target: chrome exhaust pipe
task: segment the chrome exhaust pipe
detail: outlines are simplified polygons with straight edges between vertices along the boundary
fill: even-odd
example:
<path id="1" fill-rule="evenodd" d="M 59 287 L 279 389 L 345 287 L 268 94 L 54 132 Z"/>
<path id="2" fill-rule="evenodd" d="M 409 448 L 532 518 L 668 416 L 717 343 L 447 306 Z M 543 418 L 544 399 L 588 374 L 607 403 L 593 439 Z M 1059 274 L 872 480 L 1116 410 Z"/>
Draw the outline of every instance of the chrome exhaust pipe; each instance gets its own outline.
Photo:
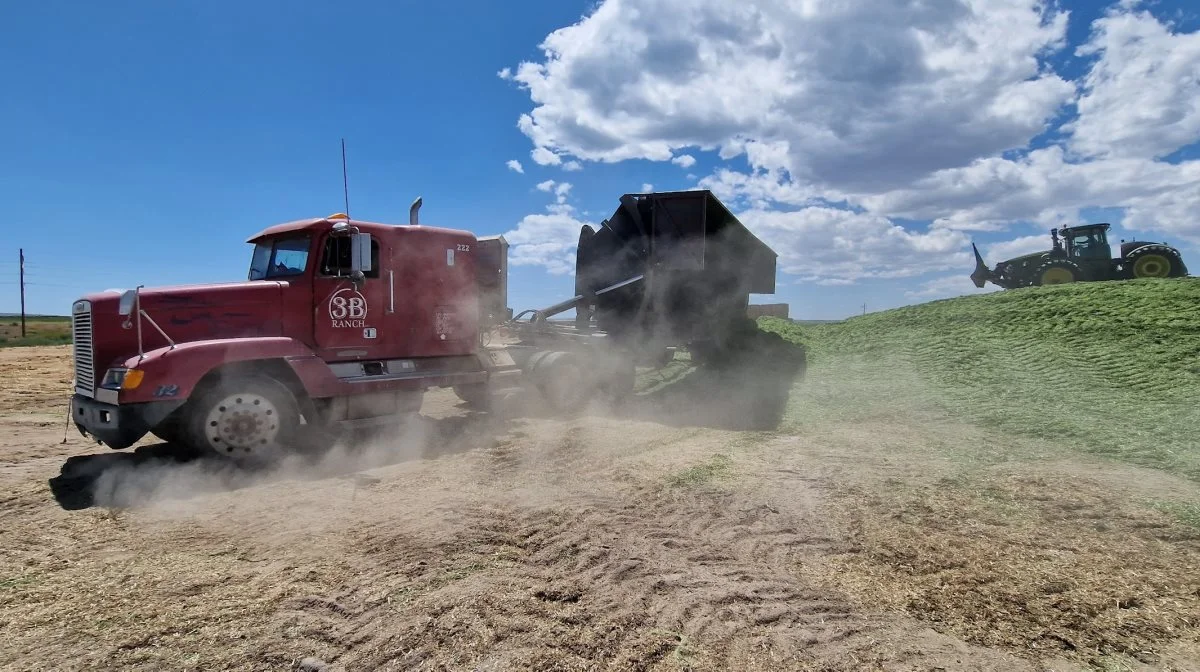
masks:
<path id="1" fill-rule="evenodd" d="M 418 211 L 422 204 L 422 198 L 419 197 L 415 199 L 410 208 L 409 217 L 409 222 L 410 226 L 418 226 Z"/>

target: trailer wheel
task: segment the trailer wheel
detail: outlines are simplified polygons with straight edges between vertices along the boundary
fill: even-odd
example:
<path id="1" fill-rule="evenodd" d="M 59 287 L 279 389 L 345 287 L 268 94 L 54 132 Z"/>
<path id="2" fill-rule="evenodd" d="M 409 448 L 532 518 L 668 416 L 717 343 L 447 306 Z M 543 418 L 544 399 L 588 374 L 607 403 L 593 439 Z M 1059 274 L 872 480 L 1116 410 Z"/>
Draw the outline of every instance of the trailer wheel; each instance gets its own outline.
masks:
<path id="1" fill-rule="evenodd" d="M 300 413 L 296 399 L 287 388 L 273 379 L 262 375 L 247 375 L 223 379 L 202 392 L 191 402 L 187 425 L 190 443 L 200 450 L 241 463 L 266 464 L 281 457 L 295 447 L 300 421 Z"/>
<path id="2" fill-rule="evenodd" d="M 611 363 L 613 368 L 607 377 L 602 388 L 605 395 L 610 402 L 619 403 L 635 391 L 636 383 L 636 368 L 634 362 L 628 359 Z"/>
<path id="3" fill-rule="evenodd" d="M 580 410 L 590 401 L 597 385 L 575 354 L 564 352 L 551 352 L 539 360 L 535 367 L 536 385 L 543 399 L 552 410 L 561 413 L 570 413 Z"/>

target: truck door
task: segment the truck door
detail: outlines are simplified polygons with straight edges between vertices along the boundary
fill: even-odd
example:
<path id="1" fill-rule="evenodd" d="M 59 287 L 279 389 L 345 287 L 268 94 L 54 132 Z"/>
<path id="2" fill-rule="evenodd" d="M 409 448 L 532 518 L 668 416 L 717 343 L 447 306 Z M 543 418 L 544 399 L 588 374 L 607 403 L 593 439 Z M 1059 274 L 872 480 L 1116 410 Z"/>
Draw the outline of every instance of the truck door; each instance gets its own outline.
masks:
<path id="1" fill-rule="evenodd" d="M 314 275 L 314 340 L 321 355 L 327 360 L 350 359 L 369 359 L 379 356 L 379 322 L 384 318 L 387 296 L 381 277 L 380 261 L 381 257 L 379 241 L 372 235 L 371 242 L 371 270 L 365 273 L 365 282 L 358 288 L 350 281 L 351 265 L 351 239 L 347 236 L 327 235 L 319 250 L 318 263 Z"/>

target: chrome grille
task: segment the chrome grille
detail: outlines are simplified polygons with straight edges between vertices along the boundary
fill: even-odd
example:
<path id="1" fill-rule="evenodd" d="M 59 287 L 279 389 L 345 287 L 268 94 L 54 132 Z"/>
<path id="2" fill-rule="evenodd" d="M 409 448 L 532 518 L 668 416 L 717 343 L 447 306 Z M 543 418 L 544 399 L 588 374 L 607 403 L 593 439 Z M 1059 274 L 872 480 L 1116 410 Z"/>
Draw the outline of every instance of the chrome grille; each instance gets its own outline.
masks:
<path id="1" fill-rule="evenodd" d="M 95 379 L 92 317 L 90 301 L 79 301 L 73 307 L 72 333 L 76 392 L 94 398 Z"/>

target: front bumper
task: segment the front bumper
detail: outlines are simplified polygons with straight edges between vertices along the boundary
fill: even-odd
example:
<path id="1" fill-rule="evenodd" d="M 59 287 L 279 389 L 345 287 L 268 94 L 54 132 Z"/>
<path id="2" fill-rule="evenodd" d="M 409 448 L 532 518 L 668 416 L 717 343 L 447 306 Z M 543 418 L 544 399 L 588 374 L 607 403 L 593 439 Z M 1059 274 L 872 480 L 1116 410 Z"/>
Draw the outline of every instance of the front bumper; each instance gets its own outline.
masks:
<path id="1" fill-rule="evenodd" d="M 71 417 L 78 430 L 85 436 L 90 436 L 113 449 L 123 449 L 135 443 L 183 403 L 171 401 L 121 405 L 102 402 L 76 393 L 71 399 Z"/>

